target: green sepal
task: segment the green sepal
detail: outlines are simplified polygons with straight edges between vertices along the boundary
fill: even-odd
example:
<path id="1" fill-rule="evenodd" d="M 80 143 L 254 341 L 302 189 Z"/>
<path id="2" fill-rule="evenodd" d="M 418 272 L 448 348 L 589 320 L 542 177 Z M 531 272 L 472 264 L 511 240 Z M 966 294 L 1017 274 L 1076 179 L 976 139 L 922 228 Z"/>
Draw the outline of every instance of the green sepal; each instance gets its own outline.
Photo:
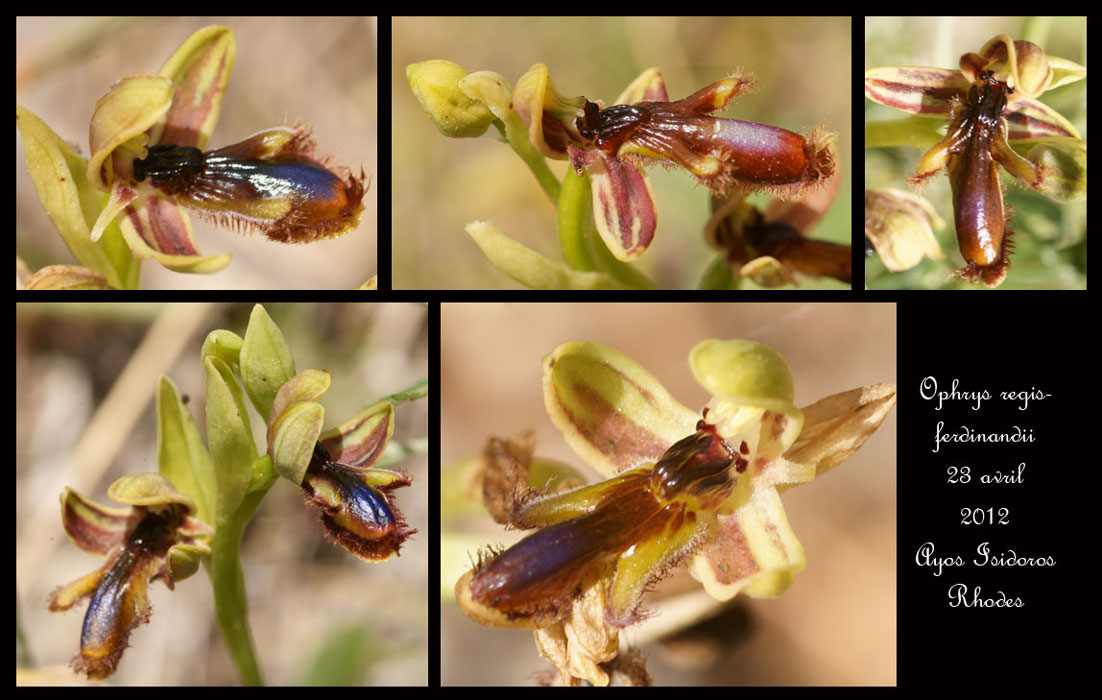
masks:
<path id="1" fill-rule="evenodd" d="M 493 121 L 494 116 L 485 104 L 463 93 L 458 83 L 469 74 L 460 66 L 450 61 L 435 59 L 407 65 L 406 74 L 411 90 L 429 118 L 443 135 L 454 138 L 467 138 L 481 136 Z"/>
<path id="2" fill-rule="evenodd" d="M 757 406 L 786 413 L 793 411 L 794 382 L 790 369 L 781 354 L 766 344 L 748 340 L 707 340 L 696 344 L 690 354 L 690 367 L 698 383 L 713 395 L 736 401 L 742 405 Z"/>
<path id="3" fill-rule="evenodd" d="M 216 519 L 219 524 L 232 517 L 245 494 L 251 479 L 252 466 L 257 454 L 250 428 L 248 414 L 243 401 L 242 393 L 228 365 L 220 358 L 211 356 L 205 359 L 207 432 L 218 488 Z"/>
<path id="4" fill-rule="evenodd" d="M 108 489 L 107 494 L 112 500 L 134 506 L 142 506 L 152 510 L 166 506 L 183 506 L 188 514 L 195 513 L 195 504 L 191 498 L 180 492 L 163 475 L 152 473 L 127 474 L 113 482 Z"/>
<path id="5" fill-rule="evenodd" d="M 108 198 L 86 180 L 86 161 L 44 122 L 29 110 L 17 104 L 17 126 L 23 141 L 27 168 L 39 199 L 59 234 L 81 265 L 102 275 L 111 286 L 120 289 L 137 289 L 141 262 L 130 252 L 117 225 L 109 227 L 105 236 L 98 242 L 91 241 L 89 221 L 94 223 Z"/>
<path id="6" fill-rule="evenodd" d="M 275 396 L 269 421 L 273 425 L 282 413 L 295 404 L 303 402 L 315 402 L 327 392 L 331 385 L 331 374 L 326 370 L 307 369 L 284 382 Z"/>
<path id="7" fill-rule="evenodd" d="M 281 332 L 262 305 L 256 304 L 252 311 L 240 354 L 240 373 L 245 390 L 254 406 L 266 422 L 270 421 L 272 408 L 277 393 L 281 386 L 295 375 L 295 365 L 290 349 Z"/>
<path id="8" fill-rule="evenodd" d="M 213 465 L 201 436 L 189 411 L 180 399 L 177 388 L 171 380 L 162 375 L 157 389 L 158 453 L 159 472 L 182 492 L 190 497 L 196 504 L 196 518 L 208 523 L 214 523 L 214 510 L 216 502 L 217 484 Z"/>
<path id="9" fill-rule="evenodd" d="M 217 357 L 229 366 L 233 373 L 239 374 L 239 358 L 243 343 L 243 339 L 234 332 L 223 329 L 219 329 L 209 333 L 204 341 L 201 351 L 201 361 L 212 356 Z"/>
<path id="10" fill-rule="evenodd" d="M 301 485 L 310 461 L 324 421 L 324 408 L 316 402 L 299 402 L 290 406 L 278 416 L 270 431 L 268 450 L 275 471 L 297 485 Z"/>
<path id="11" fill-rule="evenodd" d="M 622 471 L 657 461 L 668 446 L 695 430 L 698 414 L 682 405 L 644 368 L 628 356 L 612 348 L 595 343 L 580 341 L 567 341 L 543 358 L 543 379 L 545 406 L 551 419 L 567 442 L 583 460 L 606 476 L 613 476 Z"/>
<path id="12" fill-rule="evenodd" d="M 273 401 L 267 434 L 268 454 L 277 473 L 300 486 L 324 422 L 324 408 L 316 401 L 324 395 L 331 385 L 331 374 L 324 370 L 307 369 L 283 383 Z"/>
<path id="13" fill-rule="evenodd" d="M 1039 144 L 1029 151 L 1028 160 L 1042 167 L 1046 175 L 1038 189 L 1049 198 L 1057 202 L 1080 201 L 1087 197 L 1086 178 L 1087 166 L 1086 143 L 1080 140 L 1066 139 L 1059 139 L 1052 142 Z"/>

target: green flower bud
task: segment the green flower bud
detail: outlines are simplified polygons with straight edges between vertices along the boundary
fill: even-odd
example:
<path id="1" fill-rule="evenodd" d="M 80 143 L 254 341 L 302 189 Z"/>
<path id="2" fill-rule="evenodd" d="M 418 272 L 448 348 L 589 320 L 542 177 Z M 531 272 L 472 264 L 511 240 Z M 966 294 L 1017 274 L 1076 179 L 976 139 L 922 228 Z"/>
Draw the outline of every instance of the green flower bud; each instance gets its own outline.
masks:
<path id="1" fill-rule="evenodd" d="M 406 66 L 407 79 L 415 96 L 428 116 L 445 136 L 456 138 L 480 137 L 493 121 L 495 117 L 484 104 L 469 97 L 461 90 L 459 82 L 469 74 L 460 66 L 447 60 L 430 60 Z"/>

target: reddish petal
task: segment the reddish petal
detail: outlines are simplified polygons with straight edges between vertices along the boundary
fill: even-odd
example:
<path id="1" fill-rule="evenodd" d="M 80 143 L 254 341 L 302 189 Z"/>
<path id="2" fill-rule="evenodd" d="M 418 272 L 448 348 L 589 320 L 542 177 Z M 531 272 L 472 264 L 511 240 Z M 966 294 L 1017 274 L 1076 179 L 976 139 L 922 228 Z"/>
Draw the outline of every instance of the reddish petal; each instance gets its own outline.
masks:
<path id="1" fill-rule="evenodd" d="M 132 508 L 107 508 L 86 499 L 76 492 L 68 488 L 61 494 L 62 516 L 63 526 L 75 544 L 82 550 L 102 556 L 126 539 L 128 527 L 132 527 L 131 519 L 136 517 Z"/>
<path id="2" fill-rule="evenodd" d="M 1075 127 L 1065 118 L 1055 110 L 1041 102 L 1026 98 L 1021 98 L 1011 101 L 1006 117 L 1009 128 L 1007 138 L 1011 140 L 1034 139 L 1050 137 L 1080 137 Z"/>
<path id="3" fill-rule="evenodd" d="M 229 255 L 202 256 L 197 248 L 187 216 L 177 204 L 158 196 L 149 195 L 140 198 L 127 208 L 119 220 L 121 230 L 132 251 L 141 258 L 153 258 L 168 268 L 183 272 L 206 273 L 216 272 L 226 266 L 230 259 Z"/>
<path id="4" fill-rule="evenodd" d="M 928 115 L 948 114 L 950 109 L 949 101 L 953 96 L 965 97 L 970 84 L 959 71 L 937 68 L 915 67 L 883 67 L 867 70 L 865 76 L 865 93 L 867 98 L 874 102 L 910 113 Z"/>
<path id="5" fill-rule="evenodd" d="M 594 216 L 597 229 L 609 250 L 620 260 L 629 261 L 636 259 L 648 248 L 654 236 L 657 221 L 651 188 L 644 172 L 634 164 L 598 151 L 580 151 L 571 147 L 572 159 L 576 167 L 585 167 L 588 171 L 592 187 Z"/>
<path id="6" fill-rule="evenodd" d="M 713 112 L 724 108 L 737 94 L 748 92 L 753 88 L 754 80 L 752 76 L 735 75 L 731 77 L 715 82 L 682 99 L 663 106 L 672 113 L 688 116 L 696 116 Z"/>
<path id="7" fill-rule="evenodd" d="M 393 431 L 394 421 L 394 409 L 392 404 L 384 401 L 372 406 L 340 425 L 322 434 L 320 441 L 331 456 L 333 461 L 347 465 L 362 468 L 372 467 L 383 453 Z"/>
<path id="8" fill-rule="evenodd" d="M 192 34 L 165 63 L 160 72 L 161 76 L 171 78 L 175 87 L 172 104 L 163 124 L 152 132 L 152 143 L 172 143 L 185 146 L 205 147 L 219 115 L 230 72 L 235 61 L 235 42 L 232 30 L 219 26 L 208 26 Z"/>

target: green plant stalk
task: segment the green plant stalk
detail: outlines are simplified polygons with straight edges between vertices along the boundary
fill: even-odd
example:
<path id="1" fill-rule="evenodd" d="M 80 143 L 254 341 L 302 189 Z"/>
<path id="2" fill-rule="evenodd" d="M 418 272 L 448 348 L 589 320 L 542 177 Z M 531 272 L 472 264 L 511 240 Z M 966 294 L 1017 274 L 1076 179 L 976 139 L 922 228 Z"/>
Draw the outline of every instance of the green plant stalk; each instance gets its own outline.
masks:
<path id="1" fill-rule="evenodd" d="M 550 169 L 543 155 L 539 153 L 529 140 L 527 126 L 519 115 L 514 110 L 510 110 L 504 123 L 504 134 L 511 147 L 530 169 L 542 188 L 553 203 L 557 203 L 560 197 L 561 185 L 558 179 Z"/>
<path id="2" fill-rule="evenodd" d="M 208 561 L 208 572 L 211 578 L 214 595 L 216 618 L 243 685 L 250 686 L 264 685 L 256 659 L 248 618 L 248 608 L 242 567 L 240 561 L 240 544 L 244 529 L 271 486 L 275 481 L 275 475 L 268 462 L 267 472 L 263 472 L 261 484 L 247 494 L 231 518 L 224 522 L 220 522 L 211 543 L 212 552 Z"/>
<path id="3" fill-rule="evenodd" d="M 565 262 L 573 269 L 588 271 L 594 271 L 598 269 L 586 240 L 585 219 L 590 216 L 591 197 L 588 177 L 577 175 L 570 170 L 564 180 L 562 193 L 558 202 L 558 225 L 561 251 Z"/>
<path id="4" fill-rule="evenodd" d="M 367 405 L 371 405 L 382 401 L 388 401 L 395 405 L 407 401 L 411 401 L 426 397 L 429 391 L 428 384 L 428 379 L 424 378 L 399 391 L 372 401 Z"/>
<path id="5" fill-rule="evenodd" d="M 212 552 L 209 559 L 208 572 L 211 578 L 214 595 L 216 617 L 224 639 L 230 652 L 242 683 L 248 686 L 258 686 L 263 684 L 256 660 L 248 621 L 247 604 L 242 567 L 240 561 L 239 550 L 243 527 L 229 523 L 220 523 L 216 534 L 211 543 Z"/>

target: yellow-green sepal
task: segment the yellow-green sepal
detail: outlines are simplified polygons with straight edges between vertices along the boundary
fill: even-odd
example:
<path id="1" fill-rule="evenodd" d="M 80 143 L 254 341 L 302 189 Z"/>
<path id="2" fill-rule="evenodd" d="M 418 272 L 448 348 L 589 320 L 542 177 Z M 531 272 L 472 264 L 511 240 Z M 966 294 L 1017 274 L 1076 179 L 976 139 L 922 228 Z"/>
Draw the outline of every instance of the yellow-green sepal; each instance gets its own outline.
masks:
<path id="1" fill-rule="evenodd" d="M 723 341 L 711 339 L 697 344 L 690 353 L 690 367 L 696 380 L 714 397 L 709 406 L 708 420 L 720 426 L 720 433 L 727 436 L 738 431 L 723 424 L 734 426 L 759 418 L 758 409 L 783 415 L 783 419 L 777 418 L 776 429 L 769 433 L 767 444 L 759 445 L 758 450 L 760 456 L 771 457 L 782 455 L 801 432 L 804 417 L 794 403 L 794 381 L 787 363 L 781 354 L 766 344 L 750 340 L 731 340 Z"/>
<path id="2" fill-rule="evenodd" d="M 545 405 L 550 417 L 565 439 L 583 460 L 607 476 L 659 460 L 669 446 L 694 431 L 698 415 L 678 402 L 668 392 L 647 370 L 625 354 L 604 345 L 582 341 L 570 341 L 559 346 L 543 359 L 543 382 Z"/>
<path id="3" fill-rule="evenodd" d="M 217 482 L 210 456 L 190 412 L 181 400 L 177 388 L 169 378 L 162 376 L 158 384 L 157 394 L 158 448 L 158 463 L 159 473 L 195 502 L 196 516 L 204 522 L 213 523 L 217 489 Z"/>
<path id="4" fill-rule="evenodd" d="M 277 473 L 298 485 L 302 483 L 324 423 L 324 408 L 316 401 L 324 395 L 331 385 L 331 377 L 328 371 L 307 369 L 283 383 L 274 397 L 267 434 L 267 452 Z"/>
<path id="5" fill-rule="evenodd" d="M 201 360 L 206 360 L 207 357 L 217 357 L 229 367 L 234 374 L 239 374 L 240 351 L 243 345 L 243 339 L 237 334 L 231 331 L 223 329 L 218 329 L 208 334 L 201 349 Z"/>
<path id="6" fill-rule="evenodd" d="M 288 345 L 282 333 L 261 304 L 257 304 L 253 308 L 240 353 L 240 373 L 243 385 L 253 404 L 264 419 L 269 421 L 275 396 L 285 382 L 295 376 L 295 364 Z"/>
<path id="7" fill-rule="evenodd" d="M 218 357 L 209 356 L 203 361 L 206 372 L 206 398 L 207 434 L 218 487 L 216 518 L 219 523 L 232 516 L 247 491 L 252 476 L 252 466 L 257 454 L 241 390 L 229 366 Z"/>

